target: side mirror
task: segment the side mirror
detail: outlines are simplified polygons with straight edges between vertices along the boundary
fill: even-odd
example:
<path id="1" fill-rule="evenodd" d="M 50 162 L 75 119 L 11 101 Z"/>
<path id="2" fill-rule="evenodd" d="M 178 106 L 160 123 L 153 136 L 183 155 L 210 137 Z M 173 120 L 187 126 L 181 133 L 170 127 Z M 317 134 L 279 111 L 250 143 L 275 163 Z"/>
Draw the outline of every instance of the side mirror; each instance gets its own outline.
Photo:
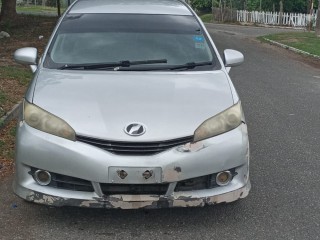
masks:
<path id="1" fill-rule="evenodd" d="M 15 61 L 21 64 L 26 65 L 30 65 L 32 71 L 35 72 L 37 68 L 36 69 L 37 61 L 36 63 L 37 57 L 37 49 L 32 47 L 25 47 L 27 48 L 22 48 L 15 51 L 14 56 Z"/>
<path id="2" fill-rule="evenodd" d="M 230 49 L 226 49 L 225 51 L 224 49 L 224 57 L 225 67 L 232 67 L 240 65 L 244 62 L 244 57 L 242 53 L 238 51 Z"/>

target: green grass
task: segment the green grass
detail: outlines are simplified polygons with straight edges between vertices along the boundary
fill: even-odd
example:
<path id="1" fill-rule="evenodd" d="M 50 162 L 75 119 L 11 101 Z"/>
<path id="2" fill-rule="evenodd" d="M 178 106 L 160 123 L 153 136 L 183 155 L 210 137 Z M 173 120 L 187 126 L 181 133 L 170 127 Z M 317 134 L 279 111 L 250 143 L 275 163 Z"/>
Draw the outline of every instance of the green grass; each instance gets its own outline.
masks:
<path id="1" fill-rule="evenodd" d="M 12 127 L 9 131 L 11 136 L 15 137 L 16 135 L 16 126 Z"/>
<path id="2" fill-rule="evenodd" d="M 7 99 L 7 97 L 4 92 L 0 90 L 0 106 L 4 103 Z M 0 113 L 0 117 L 4 115 L 5 111 L 0 107 Z"/>
<path id="3" fill-rule="evenodd" d="M 4 148 L 5 144 L 5 142 L 1 140 L 0 141 L 0 150 L 2 150 Z"/>
<path id="4" fill-rule="evenodd" d="M 26 68 L 17 67 L 13 66 L 5 66 L 0 68 L 0 78 L 17 79 L 21 85 L 27 86 L 29 82 L 32 78 L 32 74 L 33 75 L 30 69 Z M 0 98 L 1 100 L 1 96 Z"/>
<path id="5" fill-rule="evenodd" d="M 289 33 L 283 33 L 264 36 L 264 38 L 278 42 L 298 49 L 315 55 L 320 56 L 320 38 L 316 36 L 314 32 L 291 32 Z"/>
<path id="6" fill-rule="evenodd" d="M 2 102 L 6 100 L 7 98 L 3 91 L 0 90 L 0 102 Z"/>
<path id="7" fill-rule="evenodd" d="M 43 14 L 44 13 L 57 14 L 57 8 L 55 7 L 51 7 L 39 5 L 33 5 L 31 4 L 27 6 L 21 6 L 17 5 L 16 7 L 16 11 L 19 13 L 30 13 L 34 14 L 39 13 Z M 63 13 L 66 9 L 65 5 L 63 8 L 61 5 L 61 13 Z M 0 2 L 0 10 L 2 5 L 1 2 L 0 0 Z"/>
<path id="8" fill-rule="evenodd" d="M 210 12 L 210 14 L 205 14 L 200 16 L 200 17 L 203 22 L 212 23 L 213 21 L 213 16 Z"/>
<path id="9" fill-rule="evenodd" d="M 13 135 L 16 131 L 16 126 L 12 124 L 11 125 L 6 131 L 5 129 L 6 135 L 2 135 L 0 141 L 0 156 L 9 160 L 9 159 L 13 160 L 15 155 L 14 144 L 15 135 Z M 3 130 L 2 128 L 1 130 Z"/>
<path id="10" fill-rule="evenodd" d="M 30 5 L 28 6 L 17 6 L 16 11 L 17 9 L 17 12 L 34 13 L 57 13 L 57 8 L 53 7 L 39 6 Z M 61 8 L 61 14 L 65 9 L 66 8 Z"/>

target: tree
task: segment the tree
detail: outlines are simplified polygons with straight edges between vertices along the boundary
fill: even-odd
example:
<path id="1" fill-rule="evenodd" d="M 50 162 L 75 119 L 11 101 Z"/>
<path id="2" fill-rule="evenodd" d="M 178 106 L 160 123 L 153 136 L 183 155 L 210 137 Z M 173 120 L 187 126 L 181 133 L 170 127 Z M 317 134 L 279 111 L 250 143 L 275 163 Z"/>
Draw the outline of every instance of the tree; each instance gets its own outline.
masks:
<path id="1" fill-rule="evenodd" d="M 266 11 L 279 11 L 280 7 L 280 0 L 236 0 L 234 6 L 238 9 L 245 9 L 249 11 L 255 11 L 259 10 Z M 283 11 L 286 12 L 292 12 L 305 13 L 309 12 L 310 8 L 310 7 L 307 6 L 310 5 L 310 0 L 283 0 Z M 313 0 L 316 4 L 317 0 Z"/>
<path id="2" fill-rule="evenodd" d="M 0 22 L 9 21 L 13 21 L 16 17 L 17 16 L 16 9 L 16 0 L 1 0 L 2 4 L 1 10 L 0 21 Z"/>
<path id="3" fill-rule="evenodd" d="M 202 11 L 207 12 L 209 12 L 211 10 L 212 4 L 212 0 L 192 0 L 191 2 L 191 6 L 195 9 L 202 12 Z"/>
<path id="4" fill-rule="evenodd" d="M 316 23 L 316 30 L 315 28 L 316 34 L 319 38 L 320 36 L 320 3 L 319 1 L 318 6 L 317 20 Z"/>

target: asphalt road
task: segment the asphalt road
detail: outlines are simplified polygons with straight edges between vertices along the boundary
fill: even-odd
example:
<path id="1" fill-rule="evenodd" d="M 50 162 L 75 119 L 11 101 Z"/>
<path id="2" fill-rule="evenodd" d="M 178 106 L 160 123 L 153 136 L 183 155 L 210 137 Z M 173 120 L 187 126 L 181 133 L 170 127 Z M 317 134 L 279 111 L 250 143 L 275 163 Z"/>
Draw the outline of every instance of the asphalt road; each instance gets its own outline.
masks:
<path id="1" fill-rule="evenodd" d="M 63 208 L 53 208 L 26 203 L 14 196 L 11 190 L 11 178 L 5 179 L 0 185 L 0 239 L 172 239 L 320 239 L 320 181 L 318 176 L 320 169 L 320 69 L 302 63 L 301 58 L 280 49 L 248 39 L 258 35 L 281 30 L 215 25 L 207 25 L 220 51 L 226 48 L 241 50 L 245 55 L 245 64 L 231 70 L 231 75 L 241 98 L 248 122 L 251 147 L 251 172 L 252 190 L 248 197 L 235 203 L 201 208 L 166 209 L 145 211 L 141 210 L 114 210 Z"/>

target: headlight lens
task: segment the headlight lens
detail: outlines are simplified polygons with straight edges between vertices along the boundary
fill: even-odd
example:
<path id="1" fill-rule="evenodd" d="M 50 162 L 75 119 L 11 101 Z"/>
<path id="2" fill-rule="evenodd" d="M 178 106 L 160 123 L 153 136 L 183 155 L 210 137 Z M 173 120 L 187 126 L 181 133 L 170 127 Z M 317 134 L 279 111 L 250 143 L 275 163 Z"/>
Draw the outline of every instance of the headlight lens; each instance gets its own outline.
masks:
<path id="1" fill-rule="evenodd" d="M 242 114 L 241 103 L 239 100 L 239 102 L 222 112 L 208 119 L 199 126 L 196 130 L 194 134 L 194 142 L 195 142 L 209 138 L 213 137 L 231 130 L 237 127 L 241 124 L 242 118 L 241 120 Z"/>
<path id="2" fill-rule="evenodd" d="M 44 110 L 26 101 L 24 101 L 24 119 L 27 124 L 32 127 L 41 131 L 58 136 L 64 138 L 74 141 L 75 141 L 75 132 L 70 126 L 70 125 L 63 120 Z"/>

